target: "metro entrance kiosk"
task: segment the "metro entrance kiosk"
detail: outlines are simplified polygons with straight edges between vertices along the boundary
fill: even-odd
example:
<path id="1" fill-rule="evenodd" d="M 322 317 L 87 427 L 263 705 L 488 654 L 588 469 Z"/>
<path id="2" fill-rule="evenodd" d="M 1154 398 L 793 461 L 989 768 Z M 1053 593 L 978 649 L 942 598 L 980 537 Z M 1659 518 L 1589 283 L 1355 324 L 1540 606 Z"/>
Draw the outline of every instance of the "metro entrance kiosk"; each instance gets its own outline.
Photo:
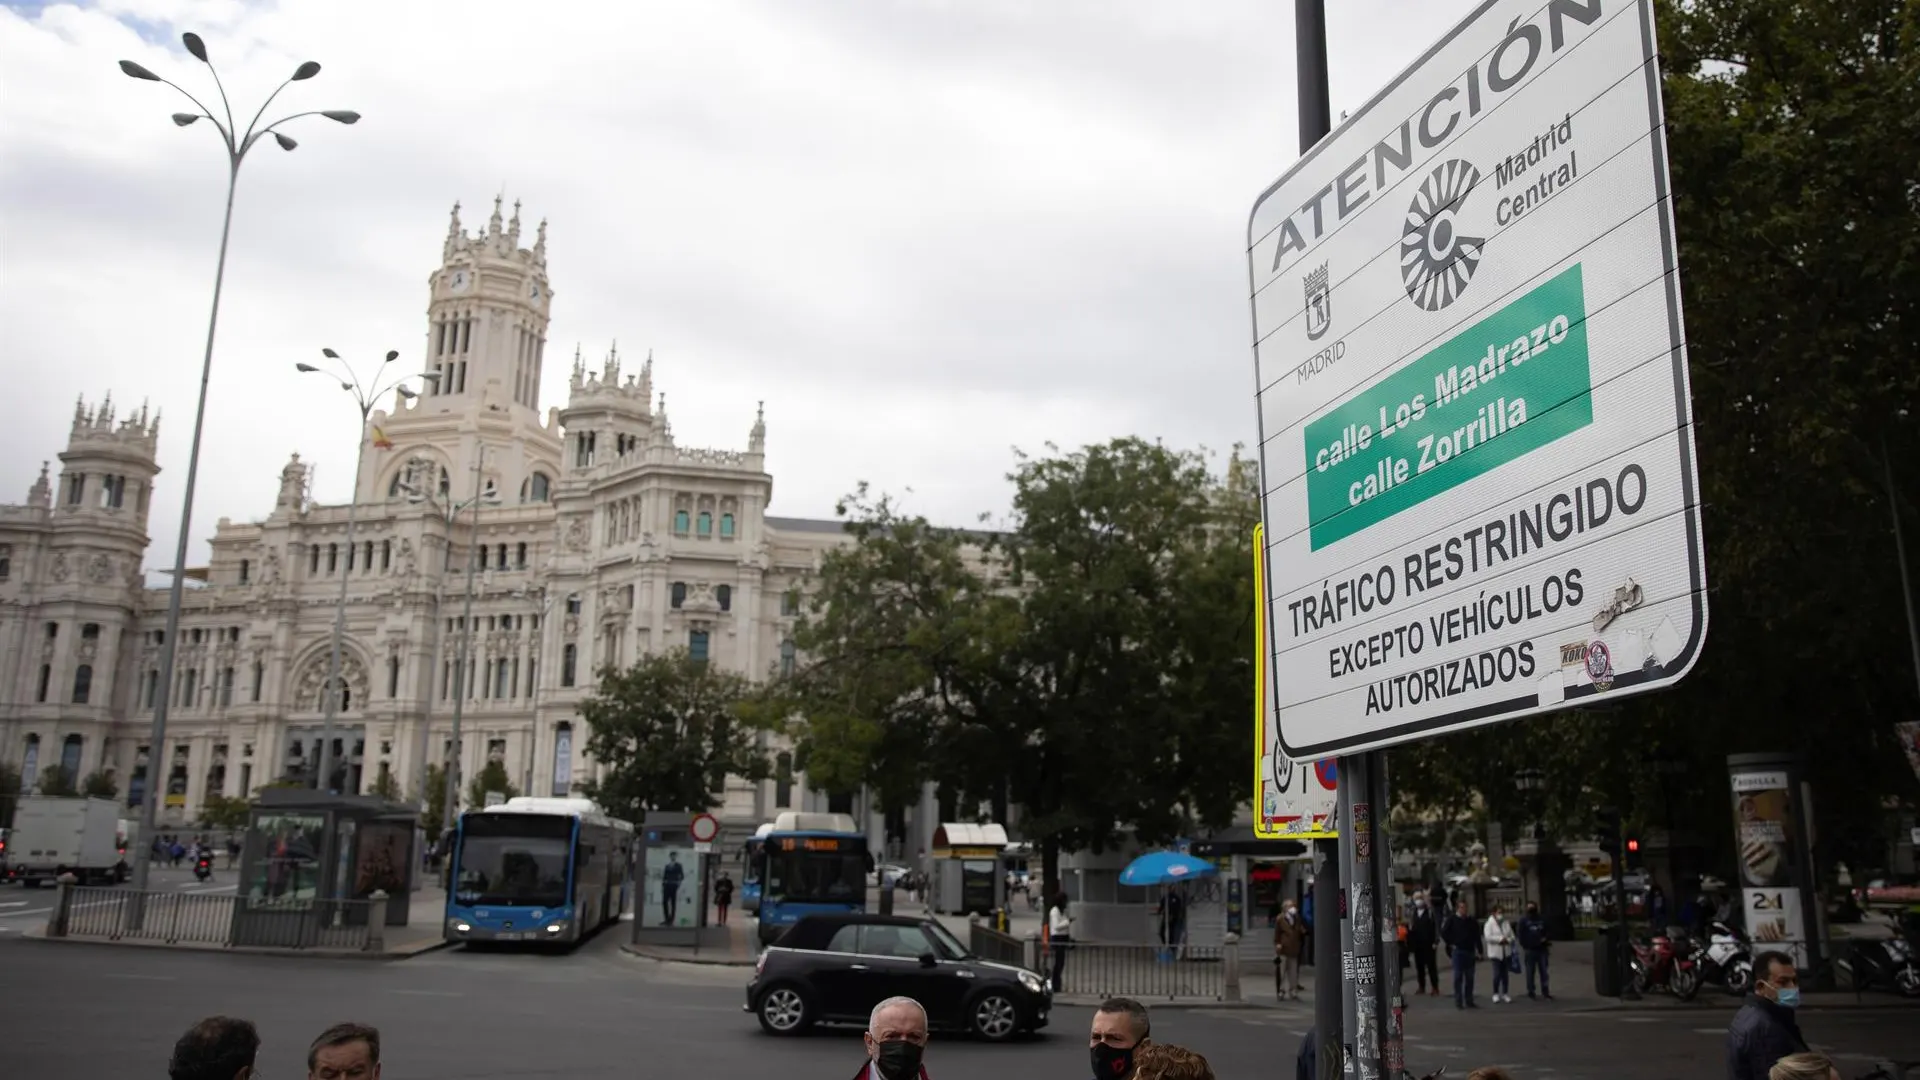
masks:
<path id="1" fill-rule="evenodd" d="M 1009 840 L 1001 824 L 945 823 L 935 829 L 929 863 L 929 906 L 937 914 L 987 914 L 1004 906 L 1006 901 L 1006 876 L 1002 861 Z"/>

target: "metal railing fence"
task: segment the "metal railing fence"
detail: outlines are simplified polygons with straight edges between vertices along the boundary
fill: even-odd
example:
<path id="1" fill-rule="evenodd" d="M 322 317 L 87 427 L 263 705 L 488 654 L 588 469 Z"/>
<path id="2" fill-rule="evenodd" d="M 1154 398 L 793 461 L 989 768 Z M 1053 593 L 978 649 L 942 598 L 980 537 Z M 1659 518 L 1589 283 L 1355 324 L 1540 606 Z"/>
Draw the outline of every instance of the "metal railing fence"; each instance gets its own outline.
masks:
<path id="1" fill-rule="evenodd" d="M 1226 978 L 1223 947 L 1190 945 L 1175 949 L 1154 945 L 1084 943 L 1076 941 L 1065 946 L 1060 993 L 1099 997 L 1125 996 L 1143 1000 L 1226 1000 Z M 1051 973 L 1052 953 L 1042 958 L 1043 973 Z"/>
<path id="2" fill-rule="evenodd" d="M 123 888 L 72 886 L 64 901 L 65 911 L 55 911 L 50 927 L 51 935 L 76 938 L 292 949 L 363 950 L 371 947 L 374 900 L 315 900 L 256 902 L 246 897 L 153 891 L 142 894 Z"/>

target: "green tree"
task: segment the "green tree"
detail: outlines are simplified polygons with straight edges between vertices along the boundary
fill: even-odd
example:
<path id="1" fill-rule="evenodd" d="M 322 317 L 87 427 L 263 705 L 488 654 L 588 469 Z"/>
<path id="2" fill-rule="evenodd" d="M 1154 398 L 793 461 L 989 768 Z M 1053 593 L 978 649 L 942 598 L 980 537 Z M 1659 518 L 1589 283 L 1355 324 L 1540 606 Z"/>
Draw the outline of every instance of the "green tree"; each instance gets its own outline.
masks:
<path id="1" fill-rule="evenodd" d="M 690 657 L 684 649 L 648 656 L 625 670 L 603 669 L 596 692 L 580 704 L 579 713 L 591 731 L 585 751 L 604 770 L 600 780 L 582 785 L 584 793 L 616 816 L 639 823 L 648 810 L 700 812 L 719 806 L 727 777 L 737 776 L 758 782 L 771 775 L 763 738 L 775 717 L 747 679 Z"/>
<path id="2" fill-rule="evenodd" d="M 503 763 L 499 761 L 489 760 L 479 773 L 470 781 L 467 793 L 468 805 L 475 808 L 485 807 L 488 793 L 497 792 L 507 799 L 515 798 L 522 793 L 511 780 Z"/>
<path id="3" fill-rule="evenodd" d="M 1466 734 L 1394 753 L 1394 787 L 1418 806 L 1449 809 L 1482 802 L 1495 817 L 1514 818 L 1513 769 L 1544 768 L 1550 817 L 1578 831 L 1592 802 L 1626 803 L 1630 817 L 1704 832 L 1723 864 L 1733 856 L 1724 758 L 1730 753 L 1771 750 L 1799 754 L 1814 788 L 1822 865 L 1880 866 L 1889 847 L 1889 797 L 1912 808 L 1920 791 L 1894 741 L 1892 722 L 1917 715 L 1891 520 L 1896 508 L 1916 536 L 1920 407 L 1920 201 L 1914 197 L 1913 166 L 1920 155 L 1920 6 L 1908 0 L 1809 5 L 1787 0 L 1660 0 L 1661 57 L 1712 606 L 1710 635 L 1696 669 L 1672 692 Z M 1647 759 L 1679 761 L 1682 775 L 1662 783 Z"/>
<path id="4" fill-rule="evenodd" d="M 445 806 L 447 786 L 446 770 L 441 764 L 428 763 L 424 780 L 424 790 L 418 794 L 417 799 L 424 807 L 421 817 L 421 824 L 430 845 L 437 842 L 445 827 Z"/>
<path id="5" fill-rule="evenodd" d="M 55 796 L 60 797 L 73 796 L 79 793 L 75 783 L 75 778 L 70 775 L 65 768 L 57 764 L 52 764 L 41 769 L 36 785 L 38 793 L 45 796 Z"/>
<path id="6" fill-rule="evenodd" d="M 377 774 L 374 783 L 368 788 L 368 794 L 380 797 L 391 802 L 399 802 L 404 800 L 402 789 L 392 771 L 388 770 Z"/>
<path id="7" fill-rule="evenodd" d="M 111 799 L 117 798 L 119 791 L 117 782 L 111 774 L 102 769 L 89 774 L 82 783 L 80 793 L 87 796 Z"/>
<path id="8" fill-rule="evenodd" d="M 21 793 L 21 774 L 18 768 L 8 763 L 0 762 L 0 828 L 11 828 L 18 798 Z"/>
<path id="9" fill-rule="evenodd" d="M 200 819 L 203 825 L 210 830 L 227 831 L 231 832 L 245 829 L 249 820 L 251 804 L 246 798 L 212 795 L 206 798 L 201 808 Z"/>

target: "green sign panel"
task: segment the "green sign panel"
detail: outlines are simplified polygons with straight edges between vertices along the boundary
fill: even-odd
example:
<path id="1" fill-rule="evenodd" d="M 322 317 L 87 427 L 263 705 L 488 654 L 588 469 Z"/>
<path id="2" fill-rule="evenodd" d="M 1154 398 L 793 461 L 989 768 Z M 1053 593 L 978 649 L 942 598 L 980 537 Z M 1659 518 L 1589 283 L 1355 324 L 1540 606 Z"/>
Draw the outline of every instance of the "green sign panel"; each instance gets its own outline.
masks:
<path id="1" fill-rule="evenodd" d="M 1591 424 L 1593 417 L 1582 267 L 1577 263 L 1495 313 L 1308 424 L 1304 432 L 1311 548 L 1317 551 Z"/>

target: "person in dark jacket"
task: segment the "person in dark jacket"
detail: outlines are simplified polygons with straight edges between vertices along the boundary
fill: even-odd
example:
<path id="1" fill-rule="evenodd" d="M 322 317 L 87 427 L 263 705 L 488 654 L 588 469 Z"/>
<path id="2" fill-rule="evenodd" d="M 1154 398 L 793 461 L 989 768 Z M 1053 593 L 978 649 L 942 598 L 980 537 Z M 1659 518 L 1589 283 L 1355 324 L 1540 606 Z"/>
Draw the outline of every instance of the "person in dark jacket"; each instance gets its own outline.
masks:
<path id="1" fill-rule="evenodd" d="M 1548 1000 L 1553 1000 L 1548 980 L 1550 940 L 1537 903 L 1530 902 L 1517 925 L 1517 937 L 1523 951 L 1527 993 L 1530 1000 L 1536 1000 L 1536 970 L 1538 975 L 1538 994 Z"/>
<path id="2" fill-rule="evenodd" d="M 1435 914 L 1424 895 L 1416 894 L 1413 900 L 1413 909 L 1409 927 L 1408 942 L 1416 973 L 1419 994 L 1437 995 L 1441 990 L 1437 969 L 1437 950 L 1439 942 L 1439 929 Z"/>
<path id="3" fill-rule="evenodd" d="M 1441 928 L 1441 937 L 1447 946 L 1451 965 L 1454 996 L 1458 1009 L 1479 1008 L 1473 997 L 1474 972 L 1481 950 L 1482 933 L 1480 921 L 1468 915 L 1466 902 L 1460 901 Z"/>
<path id="4" fill-rule="evenodd" d="M 1782 1057 L 1807 1051 L 1808 1047 L 1799 1029 L 1795 1012 L 1800 1002 L 1796 968 L 1790 956 L 1780 952 L 1767 950 L 1754 959 L 1754 990 L 1730 1024 L 1727 1037 L 1727 1080 L 1767 1080 L 1770 1070 Z"/>

